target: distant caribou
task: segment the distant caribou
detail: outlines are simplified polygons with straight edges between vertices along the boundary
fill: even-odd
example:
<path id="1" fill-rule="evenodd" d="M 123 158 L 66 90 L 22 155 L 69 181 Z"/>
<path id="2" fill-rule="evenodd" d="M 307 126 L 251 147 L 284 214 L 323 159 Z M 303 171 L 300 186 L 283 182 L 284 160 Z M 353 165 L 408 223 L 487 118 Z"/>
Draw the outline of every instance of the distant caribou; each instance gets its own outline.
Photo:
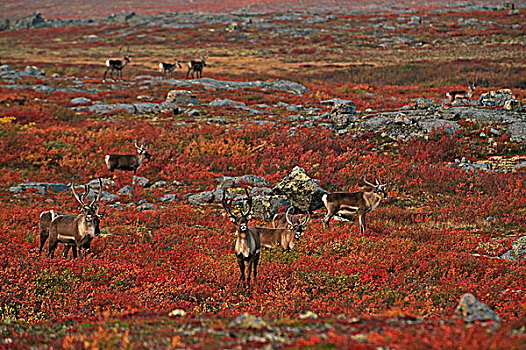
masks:
<path id="1" fill-rule="evenodd" d="M 476 82 L 475 82 L 468 84 L 468 90 L 455 90 L 447 92 L 446 95 L 449 101 L 449 103 L 453 103 L 455 100 L 470 99 L 472 97 L 476 87 Z"/>
<path id="2" fill-rule="evenodd" d="M 203 69 L 206 65 L 206 62 L 207 56 L 200 56 L 200 60 L 193 60 L 188 63 L 188 70 L 186 76 L 187 79 L 190 73 L 191 73 L 192 80 L 194 77 L 194 72 L 196 73 L 196 77 L 198 78 L 202 78 L 202 73 Z"/>
<path id="3" fill-rule="evenodd" d="M 137 143 L 137 139 L 133 140 L 137 151 L 137 155 L 129 154 L 124 155 L 116 154 L 106 155 L 105 160 L 107 167 L 108 171 L 112 172 L 116 169 L 128 171 L 134 171 L 134 174 L 140 168 L 145 159 L 150 159 L 151 155 L 147 152 L 148 146 L 144 141 L 143 137 L 140 147 Z"/>
<path id="4" fill-rule="evenodd" d="M 103 76 L 103 82 L 104 80 L 105 82 L 108 71 L 110 71 L 110 76 L 113 80 L 114 79 L 113 75 L 113 71 L 117 71 L 117 78 L 121 78 L 122 80 L 122 71 L 125 66 L 131 62 L 130 60 L 129 53 L 129 48 L 128 46 L 127 54 L 121 59 L 110 59 L 106 60 L 105 64 L 107 68 L 106 69 Z M 119 54 L 121 53 L 122 47 L 119 50 Z"/>
<path id="5" fill-rule="evenodd" d="M 169 72 L 170 77 L 172 76 L 173 70 L 174 72 L 177 68 L 181 69 L 182 67 L 180 63 L 176 60 L 174 64 L 171 63 L 161 62 L 159 64 L 160 73 L 164 76 L 166 76 Z"/>
<path id="6" fill-rule="evenodd" d="M 375 171 L 375 180 L 376 184 L 371 183 L 366 180 L 366 175 L 368 171 L 367 170 L 363 176 L 363 182 L 372 188 L 368 191 L 348 192 L 336 192 L 322 195 L 322 200 L 327 210 L 327 214 L 323 220 L 326 228 L 328 228 L 330 219 L 336 215 L 348 219 L 350 218 L 352 214 L 358 214 L 360 229 L 362 233 L 365 231 L 365 214 L 375 209 L 380 204 L 382 200 L 387 200 L 389 196 L 386 190 L 386 185 L 380 182 Z"/>

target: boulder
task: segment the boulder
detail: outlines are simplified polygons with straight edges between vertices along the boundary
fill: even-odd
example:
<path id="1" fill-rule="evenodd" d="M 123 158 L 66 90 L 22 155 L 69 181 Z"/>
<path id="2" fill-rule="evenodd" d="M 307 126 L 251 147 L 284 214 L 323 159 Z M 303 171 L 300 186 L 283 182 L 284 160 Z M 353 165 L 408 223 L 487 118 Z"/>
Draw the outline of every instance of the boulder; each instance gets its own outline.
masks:
<path id="1" fill-rule="evenodd" d="M 214 193 L 214 191 L 205 191 L 190 196 L 188 199 L 189 203 L 193 205 L 201 205 L 213 202 L 215 198 Z"/>
<path id="2" fill-rule="evenodd" d="M 71 101 L 71 103 L 76 105 L 83 104 L 89 104 L 92 100 L 88 98 L 82 97 L 76 97 L 78 98 L 73 98 Z"/>
<path id="3" fill-rule="evenodd" d="M 270 183 L 264 178 L 259 176 L 247 174 L 242 176 L 236 177 L 225 176 L 217 178 L 218 182 L 219 180 L 218 188 L 229 188 L 239 186 L 263 187 L 269 187 Z"/>
<path id="4" fill-rule="evenodd" d="M 145 203 L 141 204 L 136 207 L 136 211 L 140 212 L 143 211 L 149 211 L 154 210 L 157 208 L 151 203 Z"/>
<path id="5" fill-rule="evenodd" d="M 444 134 L 451 136 L 460 128 L 460 125 L 455 122 L 450 121 L 441 119 L 427 118 L 418 120 L 418 124 L 421 128 L 426 130 L 429 133 L 434 130 L 439 131 L 443 130 Z"/>
<path id="6" fill-rule="evenodd" d="M 133 194 L 133 187 L 129 185 L 127 185 L 118 190 L 118 192 L 117 192 L 119 195 L 130 196 Z"/>
<path id="7" fill-rule="evenodd" d="M 479 105 L 487 107 L 504 106 L 506 102 L 511 100 L 515 100 L 513 93 L 510 89 L 503 89 L 499 90 L 495 90 L 485 93 L 481 94 L 479 101 Z"/>
<path id="8" fill-rule="evenodd" d="M 150 184 L 150 180 L 146 178 L 138 176 L 134 176 L 132 181 L 132 185 L 139 185 L 143 187 L 148 187 Z"/>
<path id="9" fill-rule="evenodd" d="M 310 212 L 323 207 L 323 203 L 321 199 L 322 195 L 328 193 L 328 192 L 321 188 L 316 180 L 308 176 L 304 169 L 296 165 L 289 174 L 277 182 L 273 189 L 273 193 L 276 195 L 284 195 L 297 208 L 302 211 L 306 211 Z"/>
<path id="10" fill-rule="evenodd" d="M 172 202 L 180 199 L 179 198 L 177 195 L 178 194 L 167 194 L 160 198 L 160 201 L 165 202 Z"/>
<path id="11" fill-rule="evenodd" d="M 111 202 L 119 200 L 120 198 L 119 196 L 105 191 L 103 191 L 101 197 L 101 201 L 104 201 Z M 94 191 L 90 191 L 90 192 L 87 197 L 87 200 L 90 201 L 96 198 L 98 192 Z"/>
<path id="12" fill-rule="evenodd" d="M 70 188 L 70 184 L 61 184 L 33 182 L 26 183 L 21 183 L 18 185 L 10 187 L 8 191 L 15 193 L 20 193 L 24 192 L 28 190 L 35 189 L 37 193 L 46 194 L 50 191 L 55 192 L 61 192 L 66 190 Z"/>
<path id="13" fill-rule="evenodd" d="M 507 100 L 504 104 L 504 109 L 509 111 L 516 112 L 524 112 L 526 108 L 526 103 L 523 102 L 518 100 Z"/>
<path id="14" fill-rule="evenodd" d="M 455 310 L 455 313 L 462 317 L 466 322 L 471 323 L 476 320 L 481 321 L 493 321 L 500 322 L 500 318 L 490 307 L 476 299 L 473 294 L 467 293 L 462 296 L 458 305 Z"/>
<path id="15" fill-rule="evenodd" d="M 357 119 L 356 114 L 356 108 L 354 104 L 350 101 L 352 103 L 342 103 L 335 105 L 335 106 L 330 113 L 330 118 L 333 125 L 335 129 L 343 129 L 347 127 L 351 122 Z"/>
<path id="16" fill-rule="evenodd" d="M 191 91 L 183 90 L 170 90 L 167 96 L 167 102 L 174 103 L 174 104 L 183 106 L 198 105 L 200 104 L 198 99 Z"/>
<path id="17" fill-rule="evenodd" d="M 239 316 L 230 322 L 229 327 L 246 328 L 252 328 L 256 329 L 269 328 L 269 327 L 265 321 L 264 321 L 260 318 L 254 316 L 247 313 L 243 313 L 243 314 Z"/>
<path id="18" fill-rule="evenodd" d="M 43 76 L 45 75 L 45 72 L 41 69 L 35 66 L 26 66 L 24 72 L 30 75 Z"/>
<path id="19" fill-rule="evenodd" d="M 246 105 L 245 103 L 231 100 L 229 99 L 223 99 L 217 98 L 208 104 L 211 106 L 216 107 L 234 107 L 238 106 L 245 107 Z"/>
<path id="20" fill-rule="evenodd" d="M 280 208 L 289 207 L 291 204 L 287 197 L 283 195 L 274 196 L 266 195 L 253 196 L 252 215 L 266 221 L 271 221 L 275 214 L 279 212 Z"/>
<path id="21" fill-rule="evenodd" d="M 521 259 L 525 259 L 526 257 L 526 236 L 523 236 L 519 238 L 512 242 L 512 246 L 511 250 L 510 250 L 501 256 L 501 258 L 510 260 Z"/>

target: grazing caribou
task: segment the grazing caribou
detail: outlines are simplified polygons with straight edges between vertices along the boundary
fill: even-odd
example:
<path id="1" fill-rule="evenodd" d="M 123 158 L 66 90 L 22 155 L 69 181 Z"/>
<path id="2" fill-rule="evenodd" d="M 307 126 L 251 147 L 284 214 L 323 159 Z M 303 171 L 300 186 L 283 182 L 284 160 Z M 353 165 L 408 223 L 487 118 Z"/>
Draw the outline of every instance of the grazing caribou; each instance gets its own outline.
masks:
<path id="1" fill-rule="evenodd" d="M 257 282 L 257 268 L 260 256 L 261 247 L 260 236 L 256 228 L 248 225 L 248 223 L 251 218 L 250 213 L 252 206 L 252 198 L 245 187 L 245 191 L 247 196 L 248 208 L 245 212 L 240 211 L 241 216 L 236 216 L 232 213 L 231 206 L 232 199 L 227 201 L 226 196 L 226 191 L 223 190 L 222 204 L 231 222 L 233 222 L 236 226 L 236 235 L 235 252 L 240 271 L 239 285 L 245 284 L 245 262 L 248 262 L 248 276 L 246 279 L 246 286 L 250 288 L 251 271 L 253 268 L 254 282 L 254 286 Z"/>
<path id="2" fill-rule="evenodd" d="M 472 82 L 474 83 L 468 84 L 468 90 L 458 90 L 450 91 L 446 93 L 446 97 L 448 98 L 450 104 L 456 100 L 469 99 L 472 97 L 476 87 L 476 82 Z"/>
<path id="3" fill-rule="evenodd" d="M 145 159 L 150 159 L 151 155 L 147 152 L 148 146 L 144 141 L 143 137 L 140 147 L 137 143 L 137 139 L 133 140 L 137 151 L 137 155 L 127 154 L 128 155 L 113 154 L 105 156 L 105 162 L 107 166 L 108 171 L 112 172 L 116 169 L 128 171 L 134 171 L 134 174 L 140 168 Z"/>
<path id="4" fill-rule="evenodd" d="M 99 177 L 99 190 L 97 195 L 91 203 L 86 204 L 85 200 L 87 196 L 85 192 L 81 199 L 75 191 L 75 178 L 73 178 L 71 186 L 72 192 L 75 198 L 81 205 L 79 215 L 65 215 L 53 216 L 49 226 L 49 231 L 48 256 L 54 258 L 54 252 L 59 242 L 67 245 L 71 245 L 78 249 L 88 247 L 94 237 L 100 234 L 98 212 L 100 205 L 100 201 L 103 188 L 102 179 Z M 76 248 L 73 252 L 74 258 L 76 258 Z"/>
<path id="5" fill-rule="evenodd" d="M 375 171 L 375 184 L 368 182 L 365 177 L 367 173 L 367 170 L 363 177 L 364 183 L 372 188 L 368 191 L 348 192 L 336 192 L 322 195 L 322 200 L 327 210 L 327 213 L 324 219 L 325 228 L 329 228 L 329 222 L 332 217 L 336 215 L 348 219 L 350 218 L 352 214 L 358 214 L 360 229 L 362 233 L 365 231 L 365 214 L 375 209 L 380 204 L 382 200 L 388 200 L 388 195 L 385 185 L 380 183 Z"/>
<path id="6" fill-rule="evenodd" d="M 175 64 L 160 62 L 159 65 L 160 73 L 164 76 L 166 76 L 169 72 L 170 78 L 172 75 L 173 71 L 178 68 L 181 69 L 182 67 L 180 63 L 176 59 Z"/>
<path id="7" fill-rule="evenodd" d="M 186 76 L 187 79 L 190 73 L 191 73 L 192 80 L 194 77 L 194 72 L 196 73 L 196 77 L 198 78 L 202 78 L 202 73 L 203 69 L 206 65 L 206 56 L 202 56 L 201 55 L 200 60 L 193 60 L 189 62 L 188 63 L 188 70 Z"/>
<path id="8" fill-rule="evenodd" d="M 106 65 L 106 69 L 103 76 L 103 82 L 104 80 L 105 82 L 108 71 L 110 71 L 110 77 L 114 80 L 113 74 L 113 70 L 117 72 L 117 78 L 121 78 L 122 80 L 122 71 L 125 66 L 131 62 L 130 60 L 129 53 L 129 46 L 128 48 L 128 53 L 121 59 L 110 59 L 106 60 L 105 65 Z M 119 54 L 121 53 L 122 47 L 119 50 Z"/>

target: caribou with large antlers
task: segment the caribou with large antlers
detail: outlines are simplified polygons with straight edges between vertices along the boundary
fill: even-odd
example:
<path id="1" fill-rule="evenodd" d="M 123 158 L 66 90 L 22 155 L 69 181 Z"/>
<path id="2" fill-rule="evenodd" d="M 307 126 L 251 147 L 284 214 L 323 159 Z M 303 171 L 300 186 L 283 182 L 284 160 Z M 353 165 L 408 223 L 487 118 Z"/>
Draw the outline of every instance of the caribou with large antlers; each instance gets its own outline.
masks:
<path id="1" fill-rule="evenodd" d="M 81 198 L 75 191 L 75 178 L 73 178 L 71 186 L 72 192 L 75 198 L 81 206 L 79 215 L 60 215 L 56 216 L 52 215 L 52 220 L 49 226 L 49 232 L 48 255 L 54 258 L 54 252 L 59 242 L 79 248 L 88 247 L 94 237 L 100 234 L 98 213 L 100 205 L 100 201 L 103 188 L 102 178 L 99 178 L 99 190 L 97 196 L 88 205 L 84 200 L 88 197 L 85 192 Z M 74 250 L 74 256 L 76 259 L 76 250 Z M 89 193 L 89 185 L 87 189 Z"/>
<path id="2" fill-rule="evenodd" d="M 121 78 L 122 80 L 122 71 L 125 66 L 131 62 L 130 60 L 129 51 L 129 45 L 127 48 L 127 54 L 121 59 L 110 59 L 106 60 L 105 65 L 106 65 L 106 69 L 103 76 L 103 82 L 104 80 L 105 82 L 108 71 L 110 71 L 110 77 L 114 80 L 113 74 L 113 70 L 117 72 L 117 78 Z M 122 47 L 119 50 L 119 54 L 121 53 Z"/>
<path id="3" fill-rule="evenodd" d="M 196 77 L 198 78 L 202 78 L 202 73 L 203 69 L 206 65 L 206 61 L 207 57 L 205 56 L 200 56 L 200 60 L 193 60 L 189 62 L 188 63 L 188 70 L 186 76 L 187 79 L 190 73 L 191 73 L 192 80 L 194 77 L 194 72 L 196 73 Z"/>
<path id="4" fill-rule="evenodd" d="M 127 154 L 128 155 L 113 154 L 105 156 L 105 162 L 107 166 L 108 171 L 112 172 L 116 169 L 128 171 L 134 171 L 134 174 L 140 168 L 145 159 L 150 159 L 151 155 L 147 151 L 149 146 L 145 143 L 143 137 L 140 147 L 137 143 L 137 139 L 133 140 L 137 151 L 137 155 L 133 155 Z"/>
<path id="5" fill-rule="evenodd" d="M 232 199 L 226 200 L 226 190 L 223 190 L 222 204 L 231 222 L 233 222 L 236 226 L 236 237 L 235 252 L 240 271 L 239 284 L 245 284 L 245 262 L 248 262 L 248 276 L 246 279 L 246 286 L 250 287 L 251 271 L 253 268 L 254 284 L 257 284 L 257 268 L 260 256 L 261 247 L 260 236 L 256 228 L 248 225 L 248 223 L 251 218 L 250 213 L 252 206 L 252 198 L 248 192 L 249 191 L 245 188 L 247 199 L 248 209 L 245 211 L 240 211 L 241 216 L 237 216 L 232 213 L 231 205 Z"/>
<path id="6" fill-rule="evenodd" d="M 260 233 L 262 245 L 266 246 L 268 245 L 263 244 L 264 236 L 274 236 L 276 239 L 271 243 L 275 244 L 278 243 L 286 250 L 294 248 L 295 241 L 299 239 L 307 228 L 307 225 L 311 217 L 309 212 L 308 215 L 303 221 L 297 216 L 292 214 L 294 207 L 291 206 L 286 213 L 279 213 L 274 216 L 272 222 L 273 228 L 266 229 L 267 234 Z M 279 232 L 273 230 L 283 230 Z"/>
<path id="7" fill-rule="evenodd" d="M 348 219 L 350 218 L 352 214 L 358 214 L 360 229 L 362 233 L 365 231 L 365 214 L 373 210 L 384 200 L 388 200 L 388 194 L 386 190 L 386 185 L 380 182 L 375 171 L 375 184 L 367 181 L 366 178 L 367 170 L 363 176 L 363 182 L 372 188 L 368 191 L 348 192 L 336 192 L 322 195 L 322 200 L 328 212 L 327 213 L 324 219 L 324 224 L 328 229 L 330 219 L 336 215 Z"/>

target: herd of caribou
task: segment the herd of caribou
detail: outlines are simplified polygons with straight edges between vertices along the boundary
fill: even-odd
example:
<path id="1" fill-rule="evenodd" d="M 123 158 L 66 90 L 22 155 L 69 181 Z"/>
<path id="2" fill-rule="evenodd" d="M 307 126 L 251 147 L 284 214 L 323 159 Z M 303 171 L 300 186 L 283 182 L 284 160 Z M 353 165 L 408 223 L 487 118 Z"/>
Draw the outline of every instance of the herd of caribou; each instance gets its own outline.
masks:
<path id="1" fill-rule="evenodd" d="M 128 49 L 128 53 L 119 59 L 108 59 L 105 63 L 106 69 L 103 76 L 103 81 L 105 81 L 108 72 L 110 73 L 110 77 L 114 80 L 113 72 L 115 71 L 117 78 L 122 78 L 122 71 L 127 65 L 131 63 L 129 52 L 129 47 Z M 186 78 L 188 78 L 190 74 L 193 80 L 195 72 L 197 78 L 202 78 L 202 73 L 206 63 L 207 56 L 200 56 L 199 59 L 188 61 L 188 69 L 186 74 Z M 177 68 L 181 69 L 182 67 L 178 60 L 175 59 L 175 63 L 159 62 L 159 68 L 161 75 L 165 77 L 169 75 L 171 77 L 173 73 Z M 122 46 L 119 50 L 119 54 L 122 50 Z"/>
<path id="2" fill-rule="evenodd" d="M 241 275 L 239 282 L 250 287 L 251 271 L 253 269 L 254 283 L 256 283 L 257 269 L 260 255 L 261 247 L 272 247 L 279 245 L 285 250 L 293 249 L 296 243 L 304 233 L 311 218 L 310 212 L 303 219 L 291 212 L 295 209 L 291 206 L 285 213 L 279 213 L 274 216 L 271 227 L 248 226 L 251 219 L 252 197 L 245 186 L 246 204 L 247 210 L 240 210 L 238 215 L 234 214 L 232 207 L 232 198 L 228 200 L 226 190 L 223 191 L 222 205 L 228 217 L 236 226 L 236 233 L 235 252 Z M 91 202 L 86 201 L 90 194 L 91 189 L 89 184 L 84 186 L 84 192 L 80 197 L 75 188 L 75 176 L 71 184 L 71 192 L 80 205 L 78 215 L 67 214 L 53 210 L 45 211 L 40 214 L 39 225 L 40 240 L 39 253 L 41 254 L 45 243 L 48 239 L 48 256 L 53 257 L 59 242 L 65 245 L 63 256 L 67 257 L 71 248 L 75 259 L 78 255 L 85 258 L 90 252 L 91 242 L 100 232 L 99 224 L 104 214 L 99 212 L 103 188 L 103 180 L 98 177 L 98 191 Z M 354 192 L 337 192 L 325 194 L 321 198 L 327 210 L 327 214 L 323 220 L 326 228 L 329 228 L 329 220 L 335 216 L 346 219 L 350 219 L 352 215 L 358 214 L 361 233 L 365 231 L 365 214 L 375 209 L 382 201 L 388 198 L 386 186 L 380 182 L 375 171 L 375 184 L 366 180 L 367 170 L 363 177 L 363 181 L 368 187 L 360 191 Z M 120 170 L 136 172 L 146 159 L 150 159 L 151 155 L 147 152 L 148 146 L 143 139 L 140 145 L 134 142 L 138 154 L 106 154 L 105 161 L 108 171 Z M 245 277 L 245 262 L 248 263 L 248 278 Z"/>

